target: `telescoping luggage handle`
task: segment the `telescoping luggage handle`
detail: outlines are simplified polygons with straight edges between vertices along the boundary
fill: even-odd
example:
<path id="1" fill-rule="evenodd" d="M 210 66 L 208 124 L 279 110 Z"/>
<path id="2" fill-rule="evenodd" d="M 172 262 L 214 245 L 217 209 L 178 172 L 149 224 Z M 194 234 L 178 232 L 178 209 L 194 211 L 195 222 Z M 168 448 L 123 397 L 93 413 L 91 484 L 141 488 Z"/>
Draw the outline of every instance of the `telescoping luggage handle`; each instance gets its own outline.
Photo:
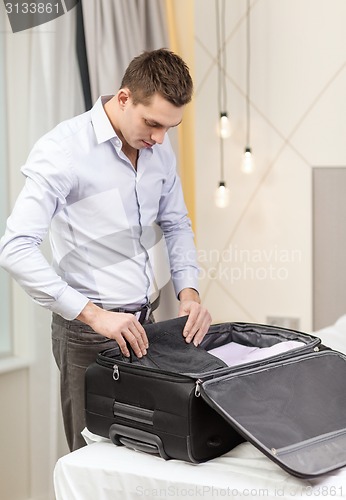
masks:
<path id="1" fill-rule="evenodd" d="M 114 424 L 110 426 L 109 434 L 110 440 L 117 445 L 123 445 L 134 450 L 141 451 L 148 453 L 160 455 L 163 459 L 168 460 L 169 458 L 164 449 L 162 441 L 159 436 L 150 433 L 139 429 L 124 426 L 120 424 Z"/>

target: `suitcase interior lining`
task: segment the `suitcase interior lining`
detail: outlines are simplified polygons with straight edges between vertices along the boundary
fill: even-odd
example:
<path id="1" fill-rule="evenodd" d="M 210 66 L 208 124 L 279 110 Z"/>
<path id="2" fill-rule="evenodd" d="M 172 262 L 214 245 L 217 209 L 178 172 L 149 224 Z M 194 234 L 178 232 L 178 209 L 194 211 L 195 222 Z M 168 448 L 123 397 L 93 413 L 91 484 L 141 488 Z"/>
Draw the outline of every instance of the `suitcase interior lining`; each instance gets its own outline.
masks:
<path id="1" fill-rule="evenodd" d="M 203 385 L 204 397 L 211 401 L 214 408 L 242 435 L 288 471 L 300 477 L 314 477 L 342 466 L 346 464 L 346 392 L 344 388 L 344 382 L 346 374 L 346 357 L 338 352 L 328 350 L 272 364 L 243 372 L 230 374 L 214 380 L 206 381 Z"/>
<path id="2" fill-rule="evenodd" d="M 268 325 L 249 324 L 239 323 L 224 323 L 217 325 L 212 325 L 202 342 L 201 347 L 214 356 L 218 356 L 228 364 L 228 367 L 243 365 L 250 363 L 259 363 L 263 360 L 268 359 L 273 359 L 290 356 L 295 349 L 298 353 L 308 345 L 311 349 L 321 342 L 317 338 L 304 333 Z M 245 349 L 238 349 L 237 346 L 244 346 Z M 274 346 L 280 347 L 274 350 Z M 239 359 L 235 358 L 239 354 Z"/>
<path id="3" fill-rule="evenodd" d="M 210 350 L 228 343 L 233 342 L 248 346 L 262 348 L 267 348 L 284 341 L 299 341 L 305 344 L 312 342 L 315 337 L 292 330 L 264 325 L 233 323 L 222 323 L 224 324 L 212 325 L 209 329 L 200 346 L 209 351 Z"/>
<path id="4" fill-rule="evenodd" d="M 287 454 L 289 447 L 315 439 L 320 440 L 321 435 L 330 437 L 346 430 L 346 392 L 344 388 L 344 376 L 346 368 L 346 359 L 337 353 L 327 352 L 309 357 L 298 358 L 257 369 L 237 375 L 224 376 L 207 385 L 207 394 L 220 407 L 223 414 L 230 416 L 237 426 L 253 436 L 269 449 L 281 450 Z M 334 376 L 338 373 L 343 373 L 342 377 Z"/>

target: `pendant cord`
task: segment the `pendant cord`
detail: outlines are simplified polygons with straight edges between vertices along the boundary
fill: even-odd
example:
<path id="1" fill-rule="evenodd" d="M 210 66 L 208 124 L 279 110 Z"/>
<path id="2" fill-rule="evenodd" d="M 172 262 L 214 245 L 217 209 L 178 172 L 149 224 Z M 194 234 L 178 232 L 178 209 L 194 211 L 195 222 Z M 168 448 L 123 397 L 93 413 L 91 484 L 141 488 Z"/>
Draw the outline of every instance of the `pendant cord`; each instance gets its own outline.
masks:
<path id="1" fill-rule="evenodd" d="M 250 35 L 250 0 L 247 0 L 247 4 L 246 27 L 246 121 L 247 119 L 246 126 L 246 147 L 249 148 L 250 146 L 250 67 L 251 57 L 250 42 L 251 44 Z"/>
<path id="2" fill-rule="evenodd" d="M 225 29 L 225 0 L 219 0 L 215 0 L 216 8 L 216 27 L 217 49 L 218 83 L 217 81 L 218 91 L 218 103 L 219 119 L 221 118 L 221 114 L 227 112 L 227 96 L 226 73 L 227 56 L 226 52 Z M 221 177 L 220 181 L 224 183 L 224 142 L 221 133 L 219 138 L 220 158 L 220 173 Z M 221 13 L 220 10 L 220 1 L 222 2 L 221 5 Z"/>

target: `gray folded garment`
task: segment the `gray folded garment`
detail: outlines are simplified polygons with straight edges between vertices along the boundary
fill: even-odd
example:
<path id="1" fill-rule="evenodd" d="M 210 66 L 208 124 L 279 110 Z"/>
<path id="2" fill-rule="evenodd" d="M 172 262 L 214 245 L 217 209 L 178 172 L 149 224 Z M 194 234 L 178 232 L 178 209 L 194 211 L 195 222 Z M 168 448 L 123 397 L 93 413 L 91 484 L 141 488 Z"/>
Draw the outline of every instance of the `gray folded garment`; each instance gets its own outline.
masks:
<path id="1" fill-rule="evenodd" d="M 149 341 L 149 347 L 146 355 L 141 358 L 137 358 L 130 347 L 131 356 L 122 358 L 123 360 L 134 364 L 176 373 L 201 373 L 227 367 L 226 363 L 209 353 L 204 349 L 200 347 L 196 347 L 193 343 L 186 343 L 185 339 L 183 336 L 183 330 L 188 317 L 185 316 L 161 322 L 144 325 L 145 330 Z"/>

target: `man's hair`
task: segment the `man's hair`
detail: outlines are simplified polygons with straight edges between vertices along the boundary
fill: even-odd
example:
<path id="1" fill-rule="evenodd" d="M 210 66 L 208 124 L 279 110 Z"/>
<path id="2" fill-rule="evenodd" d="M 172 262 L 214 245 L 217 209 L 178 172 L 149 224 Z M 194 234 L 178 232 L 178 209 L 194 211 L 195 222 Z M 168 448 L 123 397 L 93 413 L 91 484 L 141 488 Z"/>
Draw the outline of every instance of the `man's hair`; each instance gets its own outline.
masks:
<path id="1" fill-rule="evenodd" d="M 151 97 L 156 93 L 160 94 L 166 100 L 178 107 L 182 106 L 191 101 L 193 90 L 193 84 L 188 67 L 181 57 L 174 53 L 166 49 L 159 49 L 150 52 L 146 51 L 132 60 L 126 70 L 121 83 L 121 89 L 126 87 L 131 91 L 133 102 L 135 105 L 140 103 L 146 105 L 150 102 Z"/>

